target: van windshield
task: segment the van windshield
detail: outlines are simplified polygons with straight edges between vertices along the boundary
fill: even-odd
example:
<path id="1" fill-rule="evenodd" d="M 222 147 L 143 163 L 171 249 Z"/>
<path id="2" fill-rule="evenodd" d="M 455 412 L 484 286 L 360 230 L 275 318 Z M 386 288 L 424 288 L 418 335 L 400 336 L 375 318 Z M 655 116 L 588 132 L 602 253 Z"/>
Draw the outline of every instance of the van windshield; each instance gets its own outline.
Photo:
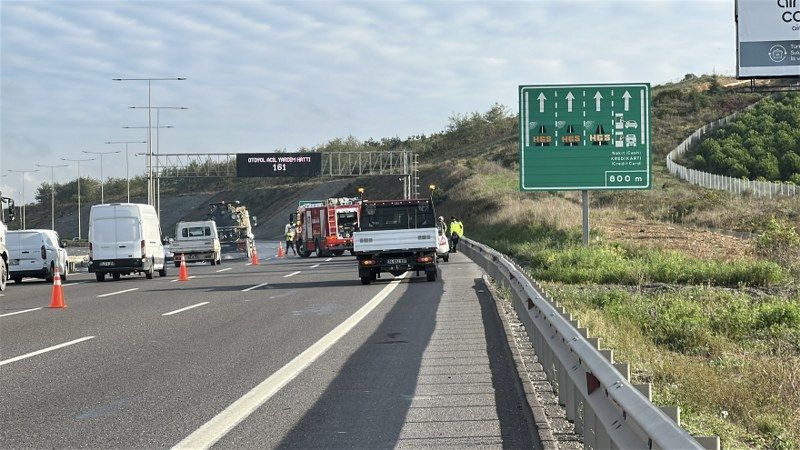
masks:
<path id="1" fill-rule="evenodd" d="M 138 219 L 130 217 L 115 218 L 99 219 L 93 224 L 92 235 L 92 240 L 97 243 L 134 242 L 140 240 L 139 225 Z"/>
<path id="2" fill-rule="evenodd" d="M 23 248 L 21 247 L 39 248 L 42 244 L 42 239 L 39 233 L 33 232 L 10 232 L 7 237 L 7 242 L 9 247 L 14 247 Z"/>

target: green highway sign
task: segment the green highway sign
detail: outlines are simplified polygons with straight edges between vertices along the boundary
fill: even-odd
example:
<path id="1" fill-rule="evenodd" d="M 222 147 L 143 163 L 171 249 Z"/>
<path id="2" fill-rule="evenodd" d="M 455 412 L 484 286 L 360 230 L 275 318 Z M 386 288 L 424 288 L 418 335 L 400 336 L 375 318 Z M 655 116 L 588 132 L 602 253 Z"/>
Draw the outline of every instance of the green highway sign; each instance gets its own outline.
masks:
<path id="1" fill-rule="evenodd" d="M 594 190 L 617 189 L 649 189 L 651 184 L 650 93 L 650 84 L 635 84 L 565 85 L 519 86 L 520 148 L 520 190 Z"/>

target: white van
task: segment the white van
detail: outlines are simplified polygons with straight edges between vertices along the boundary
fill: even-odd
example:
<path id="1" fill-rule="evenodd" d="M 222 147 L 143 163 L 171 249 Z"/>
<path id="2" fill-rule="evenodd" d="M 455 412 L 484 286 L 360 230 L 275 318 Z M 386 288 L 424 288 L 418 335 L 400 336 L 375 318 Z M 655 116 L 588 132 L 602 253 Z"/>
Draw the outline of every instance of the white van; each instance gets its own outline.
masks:
<path id="1" fill-rule="evenodd" d="M 54 275 L 55 268 L 58 267 L 61 279 L 66 281 L 67 277 L 68 257 L 66 250 L 62 247 L 58 234 L 52 230 L 30 229 L 32 230 L 8 231 L 6 237 L 6 244 L 9 256 L 9 278 L 16 283 L 21 283 L 23 278 L 42 278 L 52 283 Z"/>
<path id="2" fill-rule="evenodd" d="M 154 271 L 158 271 L 161 277 L 167 276 L 167 268 L 159 220 L 153 206 L 141 204 L 113 203 L 92 206 L 90 213 L 89 240 L 89 272 L 94 272 L 98 281 L 104 281 L 106 274 L 111 274 L 116 281 L 122 275 L 134 273 L 144 273 L 148 279 L 152 279 Z"/>

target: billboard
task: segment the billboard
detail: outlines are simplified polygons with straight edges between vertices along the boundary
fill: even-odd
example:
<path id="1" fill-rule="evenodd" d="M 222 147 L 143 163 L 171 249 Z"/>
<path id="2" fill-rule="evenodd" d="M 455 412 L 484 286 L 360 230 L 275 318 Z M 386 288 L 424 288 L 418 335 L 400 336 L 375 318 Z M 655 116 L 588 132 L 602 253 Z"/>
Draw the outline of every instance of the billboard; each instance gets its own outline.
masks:
<path id="1" fill-rule="evenodd" d="M 735 17 L 737 29 L 737 78 L 748 78 L 800 77 L 800 0 L 737 0 Z"/>
<path id="2" fill-rule="evenodd" d="M 627 84 L 561 85 L 519 86 L 520 122 L 520 189 L 524 191 L 547 190 L 584 190 L 649 189 L 651 184 L 650 87 L 648 83 Z"/>
<path id="3" fill-rule="evenodd" d="M 237 177 L 316 177 L 322 175 L 322 155 L 318 153 L 238 153 L 236 157 L 236 171 Z"/>

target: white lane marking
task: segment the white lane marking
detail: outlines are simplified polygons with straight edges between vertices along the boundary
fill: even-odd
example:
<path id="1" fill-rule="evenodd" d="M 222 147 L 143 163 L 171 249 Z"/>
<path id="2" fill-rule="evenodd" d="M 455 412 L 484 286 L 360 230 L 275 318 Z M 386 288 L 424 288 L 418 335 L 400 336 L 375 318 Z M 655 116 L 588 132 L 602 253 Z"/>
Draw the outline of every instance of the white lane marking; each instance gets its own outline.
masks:
<path id="1" fill-rule="evenodd" d="M 243 292 L 247 292 L 267 285 L 268 283 L 265 282 L 257 285 L 246 288 L 241 290 Z"/>
<path id="2" fill-rule="evenodd" d="M 5 317 L 24 313 L 39 310 L 43 308 L 41 307 L 36 307 L 38 308 L 27 309 L 4 314 L 0 314 L 0 317 Z"/>
<path id="3" fill-rule="evenodd" d="M 162 316 L 167 316 L 175 314 L 191 309 L 205 305 L 210 303 L 207 301 L 185 307 L 180 309 L 165 313 L 162 314 Z"/>
<path id="4" fill-rule="evenodd" d="M 53 346 L 33 352 L 12 358 L 6 360 L 0 361 L 0 366 L 31 357 L 54 350 L 68 346 L 94 338 L 96 336 L 87 336 L 82 338 L 81 338 Z"/>
<path id="5" fill-rule="evenodd" d="M 316 268 L 320 266 L 320 264 L 316 264 L 309 267 L 312 269 Z"/>
<path id="6" fill-rule="evenodd" d="M 129 289 L 115 292 L 98 295 L 96 297 L 101 298 L 115 295 L 134 291 L 138 290 L 140 288 L 133 288 Z"/>
<path id="7" fill-rule="evenodd" d="M 298 274 L 302 272 L 300 271 L 295 271 L 295 272 L 285 275 L 284 278 L 288 278 Z"/>
<path id="8" fill-rule="evenodd" d="M 399 284 L 405 274 L 391 282 L 369 301 L 352 315 L 319 340 L 309 347 L 287 364 L 263 381 L 173 447 L 177 449 L 183 448 L 190 449 L 209 448 L 278 392 L 351 330 L 365 317 L 379 305 Z"/>
<path id="9" fill-rule="evenodd" d="M 75 282 L 64 284 L 63 283 L 62 287 L 65 287 L 77 285 L 81 284 L 88 283 L 88 281 L 77 281 L 79 282 Z"/>
<path id="10" fill-rule="evenodd" d="M 228 268 L 221 269 L 216 271 L 218 273 L 227 271 L 232 270 L 232 267 L 228 267 Z"/>
<path id="11" fill-rule="evenodd" d="M 329 262 L 334 258 L 328 258 L 323 262 Z"/>
<path id="12" fill-rule="evenodd" d="M 175 279 L 169 281 L 171 282 L 175 282 L 180 281 L 177 278 Z M 194 276 L 189 276 L 188 279 L 193 279 L 196 277 Z"/>

